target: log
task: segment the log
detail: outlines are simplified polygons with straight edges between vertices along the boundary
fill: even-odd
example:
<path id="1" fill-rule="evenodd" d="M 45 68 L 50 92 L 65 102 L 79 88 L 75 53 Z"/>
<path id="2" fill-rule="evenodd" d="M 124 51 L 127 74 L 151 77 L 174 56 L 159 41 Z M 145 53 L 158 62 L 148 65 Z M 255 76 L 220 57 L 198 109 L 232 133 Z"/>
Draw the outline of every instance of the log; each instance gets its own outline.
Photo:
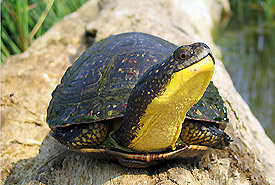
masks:
<path id="1" fill-rule="evenodd" d="M 8 59 L 1 69 L 1 124 L 1 142 L 2 146 L 1 155 L 1 184 L 34 184 L 40 182 L 46 184 L 180 184 L 275 184 L 275 179 L 273 174 L 275 170 L 275 145 L 266 135 L 262 127 L 235 88 L 221 61 L 217 60 L 215 72 L 213 78 L 214 84 L 218 87 L 227 107 L 230 121 L 225 131 L 229 134 L 234 141 L 224 150 L 216 150 L 204 156 L 201 161 L 196 159 L 172 160 L 144 169 L 134 169 L 125 167 L 112 160 L 94 159 L 90 155 L 77 153 L 69 151 L 55 140 L 48 134 L 49 130 L 45 120 L 47 107 L 51 97 L 51 93 L 60 80 L 66 69 L 87 47 L 87 38 L 97 41 L 111 35 L 131 31 L 138 31 L 153 34 L 178 45 L 200 41 L 207 43 L 218 60 L 221 56 L 220 51 L 213 41 L 212 35 L 216 30 L 221 20 L 221 15 L 229 11 L 229 3 L 225 0 L 195 0 L 191 1 L 183 0 L 147 0 L 114 0 L 106 1 L 94 0 L 88 2 L 76 12 L 66 17 L 60 22 L 52 27 L 45 35 L 35 41 L 26 52 Z"/>

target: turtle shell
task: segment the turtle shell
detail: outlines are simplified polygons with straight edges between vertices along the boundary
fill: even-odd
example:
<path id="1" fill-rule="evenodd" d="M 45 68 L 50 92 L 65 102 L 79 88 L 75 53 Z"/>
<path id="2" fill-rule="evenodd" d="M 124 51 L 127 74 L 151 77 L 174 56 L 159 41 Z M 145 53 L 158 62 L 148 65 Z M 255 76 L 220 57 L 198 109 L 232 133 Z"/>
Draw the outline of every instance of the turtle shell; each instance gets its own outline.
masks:
<path id="1" fill-rule="evenodd" d="M 129 96 L 133 88 L 141 76 L 152 66 L 163 61 L 170 56 L 177 46 L 169 42 L 157 37 L 148 34 L 136 32 L 132 32 L 111 36 L 96 43 L 88 49 L 74 62 L 72 66 L 68 68 L 60 83 L 53 92 L 51 101 L 47 111 L 47 122 L 51 128 L 67 126 L 73 124 L 78 124 L 89 123 L 97 121 L 110 119 L 123 116 L 125 112 Z M 217 123 L 226 121 L 226 110 L 215 86 L 211 83 L 206 92 L 203 99 L 193 106 L 187 114 L 187 118 L 215 122 Z"/>

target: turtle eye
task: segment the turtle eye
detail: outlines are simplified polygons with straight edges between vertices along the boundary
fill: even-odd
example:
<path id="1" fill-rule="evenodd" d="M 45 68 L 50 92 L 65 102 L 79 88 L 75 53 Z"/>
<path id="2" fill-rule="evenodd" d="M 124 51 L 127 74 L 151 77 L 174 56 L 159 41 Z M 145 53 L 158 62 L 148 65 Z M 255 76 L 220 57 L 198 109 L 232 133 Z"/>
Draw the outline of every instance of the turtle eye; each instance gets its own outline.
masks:
<path id="1" fill-rule="evenodd" d="M 179 48 L 174 52 L 174 58 L 177 60 L 185 60 L 191 57 L 191 53 L 190 50 L 186 49 L 188 48 L 181 48 L 183 47 Z"/>

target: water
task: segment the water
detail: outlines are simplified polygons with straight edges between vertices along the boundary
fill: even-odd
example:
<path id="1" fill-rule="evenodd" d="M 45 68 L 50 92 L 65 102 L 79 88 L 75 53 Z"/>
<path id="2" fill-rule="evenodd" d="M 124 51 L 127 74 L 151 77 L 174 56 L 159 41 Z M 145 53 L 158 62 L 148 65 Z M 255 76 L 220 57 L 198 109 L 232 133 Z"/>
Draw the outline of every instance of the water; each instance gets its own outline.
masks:
<path id="1" fill-rule="evenodd" d="M 267 134 L 275 142 L 275 90 L 274 88 L 275 80 L 275 22 L 266 26 L 260 25 L 256 25 L 246 26 L 242 28 L 238 27 L 231 27 L 222 32 L 217 39 L 218 45 L 222 48 L 223 60 L 225 66 L 229 73 L 236 88 L 250 107 L 252 111 L 261 123 Z"/>

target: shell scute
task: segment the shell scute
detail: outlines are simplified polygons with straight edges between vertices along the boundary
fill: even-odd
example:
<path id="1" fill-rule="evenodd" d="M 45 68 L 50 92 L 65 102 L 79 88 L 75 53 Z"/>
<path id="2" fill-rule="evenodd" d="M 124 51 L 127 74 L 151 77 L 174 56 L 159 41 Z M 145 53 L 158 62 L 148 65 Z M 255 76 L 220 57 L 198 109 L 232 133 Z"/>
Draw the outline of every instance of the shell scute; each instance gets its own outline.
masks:
<path id="1" fill-rule="evenodd" d="M 170 55 L 177 46 L 157 37 L 151 35 L 140 33 L 127 33 L 119 35 L 111 36 L 96 43 L 84 52 L 65 73 L 60 83 L 52 94 L 52 99 L 47 111 L 47 121 L 51 127 L 61 127 L 73 124 L 78 124 L 113 118 L 123 116 L 126 108 L 129 95 L 134 86 L 143 73 L 158 62 L 163 61 L 166 57 Z"/>

